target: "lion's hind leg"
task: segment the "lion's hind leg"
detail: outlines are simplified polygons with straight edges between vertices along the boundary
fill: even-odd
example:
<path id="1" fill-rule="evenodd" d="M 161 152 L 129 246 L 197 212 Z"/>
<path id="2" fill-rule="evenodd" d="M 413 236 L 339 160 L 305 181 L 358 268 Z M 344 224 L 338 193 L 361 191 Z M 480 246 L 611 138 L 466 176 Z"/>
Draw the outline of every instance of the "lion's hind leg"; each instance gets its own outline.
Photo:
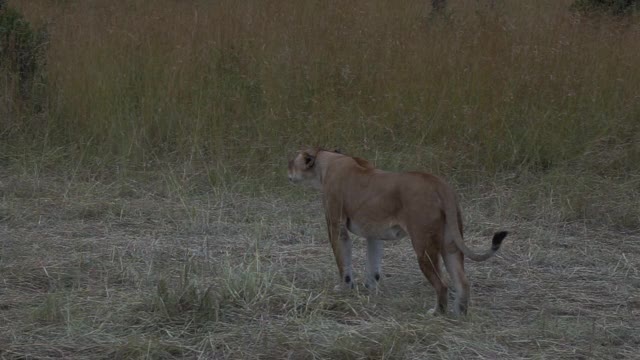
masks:
<path id="1" fill-rule="evenodd" d="M 412 243 L 417 256 L 420 268 L 424 275 L 432 285 L 436 292 L 436 304 L 434 308 L 431 312 L 436 313 L 446 313 L 448 294 L 448 288 L 444 280 L 441 275 L 440 266 L 439 246 L 440 242 L 437 237 L 442 235 L 426 232 L 410 232 Z"/>
<path id="2" fill-rule="evenodd" d="M 459 250 L 451 253 L 443 253 L 444 262 L 450 278 L 454 285 L 455 291 L 454 313 L 457 315 L 465 315 L 467 311 L 469 299 L 470 287 L 469 283 L 464 271 L 464 258 L 462 253 Z"/>

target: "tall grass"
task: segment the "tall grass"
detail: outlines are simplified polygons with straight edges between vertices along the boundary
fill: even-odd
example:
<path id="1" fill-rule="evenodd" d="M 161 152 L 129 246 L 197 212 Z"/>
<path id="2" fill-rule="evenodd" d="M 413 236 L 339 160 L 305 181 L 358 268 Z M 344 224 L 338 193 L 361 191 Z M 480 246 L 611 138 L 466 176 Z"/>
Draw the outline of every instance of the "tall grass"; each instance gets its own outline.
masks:
<path id="1" fill-rule="evenodd" d="M 260 163 L 266 171 L 282 167 L 284 156 L 301 144 L 337 145 L 394 166 L 393 153 L 412 165 L 439 166 L 485 172 L 525 169 L 544 170 L 559 164 L 586 163 L 613 147 L 622 151 L 612 172 L 633 170 L 640 159 L 640 27 L 638 19 L 582 18 L 569 10 L 571 1 L 500 2 L 491 8 L 476 0 L 449 1 L 448 16 L 430 16 L 430 5 L 424 1 L 214 1 L 68 1 L 9 1 L 35 23 L 49 23 L 51 43 L 48 58 L 49 96 L 45 115 L 19 118 L 15 121 L 38 122 L 37 126 L 18 127 L 38 132 L 11 136 L 15 139 L 35 139 L 38 145 L 46 138 L 47 149 L 61 147 L 82 153 L 85 159 L 122 160 L 134 165 L 169 156 L 180 160 L 198 158 L 231 166 L 240 174 Z"/>

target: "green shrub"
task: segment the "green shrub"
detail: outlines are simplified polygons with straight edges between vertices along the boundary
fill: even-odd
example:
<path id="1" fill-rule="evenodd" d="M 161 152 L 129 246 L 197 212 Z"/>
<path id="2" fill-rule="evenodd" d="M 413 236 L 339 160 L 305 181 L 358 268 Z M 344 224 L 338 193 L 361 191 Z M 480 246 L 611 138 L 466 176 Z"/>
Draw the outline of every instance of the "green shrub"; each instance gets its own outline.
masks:
<path id="1" fill-rule="evenodd" d="M 46 41 L 47 37 L 44 29 L 34 29 L 17 10 L 7 7 L 0 0 L 0 72 L 3 82 L 10 84 L 9 88 L 14 92 L 13 97 L 18 97 L 22 100 L 33 99 L 37 94 L 36 87 L 44 83 L 44 70 Z"/>
<path id="2" fill-rule="evenodd" d="M 582 12 L 603 12 L 618 15 L 627 14 L 637 10 L 639 8 L 640 0 L 575 0 L 572 5 L 572 9 Z"/>

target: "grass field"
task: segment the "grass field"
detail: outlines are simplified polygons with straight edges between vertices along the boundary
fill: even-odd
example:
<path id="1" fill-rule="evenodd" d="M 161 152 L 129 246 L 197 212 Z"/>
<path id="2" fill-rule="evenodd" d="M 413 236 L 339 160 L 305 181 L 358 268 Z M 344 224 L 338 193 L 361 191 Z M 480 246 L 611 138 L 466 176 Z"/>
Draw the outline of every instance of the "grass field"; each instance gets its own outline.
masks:
<path id="1" fill-rule="evenodd" d="M 542 0 L 533 2 L 450 0 L 444 16 L 432 16 L 428 1 L 144 1 L 8 1 L 36 26 L 45 24 L 50 34 L 38 104 L 22 99 L 16 90 L 15 75 L 0 67 L 0 358 L 223 358 L 450 359 L 637 358 L 640 341 L 640 51 L 640 18 L 582 17 L 568 10 L 571 1 Z M 335 292 L 337 273 L 328 242 L 318 194 L 286 184 L 286 160 L 302 144 L 336 146 L 391 170 L 424 170 L 441 175 L 454 183 L 462 199 L 467 241 L 474 249 L 486 247 L 493 230 L 511 231 L 498 255 L 485 263 L 465 263 L 473 287 L 469 317 L 428 316 L 435 292 L 422 276 L 408 240 L 385 244 L 382 287 L 373 294 L 360 285 L 354 292 Z M 363 283 L 365 245 L 357 238 L 354 248 L 356 282 Z"/>

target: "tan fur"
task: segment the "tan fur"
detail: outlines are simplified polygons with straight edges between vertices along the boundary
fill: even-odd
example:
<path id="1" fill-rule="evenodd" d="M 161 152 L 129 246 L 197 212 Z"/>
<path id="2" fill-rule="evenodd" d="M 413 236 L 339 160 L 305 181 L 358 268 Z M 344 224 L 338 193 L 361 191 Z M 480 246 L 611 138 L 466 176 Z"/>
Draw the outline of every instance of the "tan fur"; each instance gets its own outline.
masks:
<path id="1" fill-rule="evenodd" d="M 507 232 L 497 233 L 494 237 L 494 247 L 482 254 L 476 254 L 465 245 L 462 236 L 463 228 L 460 210 L 455 193 L 451 187 L 438 177 L 426 173 L 416 172 L 393 173 L 377 169 L 367 160 L 317 148 L 302 149 L 289 163 L 288 175 L 291 182 L 307 183 L 321 190 L 329 236 L 342 283 L 353 288 L 353 277 L 351 273 L 351 243 L 348 232 L 367 238 L 369 252 L 367 261 L 369 274 L 367 285 L 375 286 L 380 277 L 381 240 L 394 240 L 402 238 L 409 234 L 422 272 L 434 287 L 437 294 L 435 312 L 446 312 L 448 287 L 440 275 L 440 262 L 442 258 L 456 290 L 455 314 L 465 313 L 468 305 L 469 284 L 464 271 L 464 254 L 475 261 L 482 261 L 492 256 L 499 247 Z"/>

